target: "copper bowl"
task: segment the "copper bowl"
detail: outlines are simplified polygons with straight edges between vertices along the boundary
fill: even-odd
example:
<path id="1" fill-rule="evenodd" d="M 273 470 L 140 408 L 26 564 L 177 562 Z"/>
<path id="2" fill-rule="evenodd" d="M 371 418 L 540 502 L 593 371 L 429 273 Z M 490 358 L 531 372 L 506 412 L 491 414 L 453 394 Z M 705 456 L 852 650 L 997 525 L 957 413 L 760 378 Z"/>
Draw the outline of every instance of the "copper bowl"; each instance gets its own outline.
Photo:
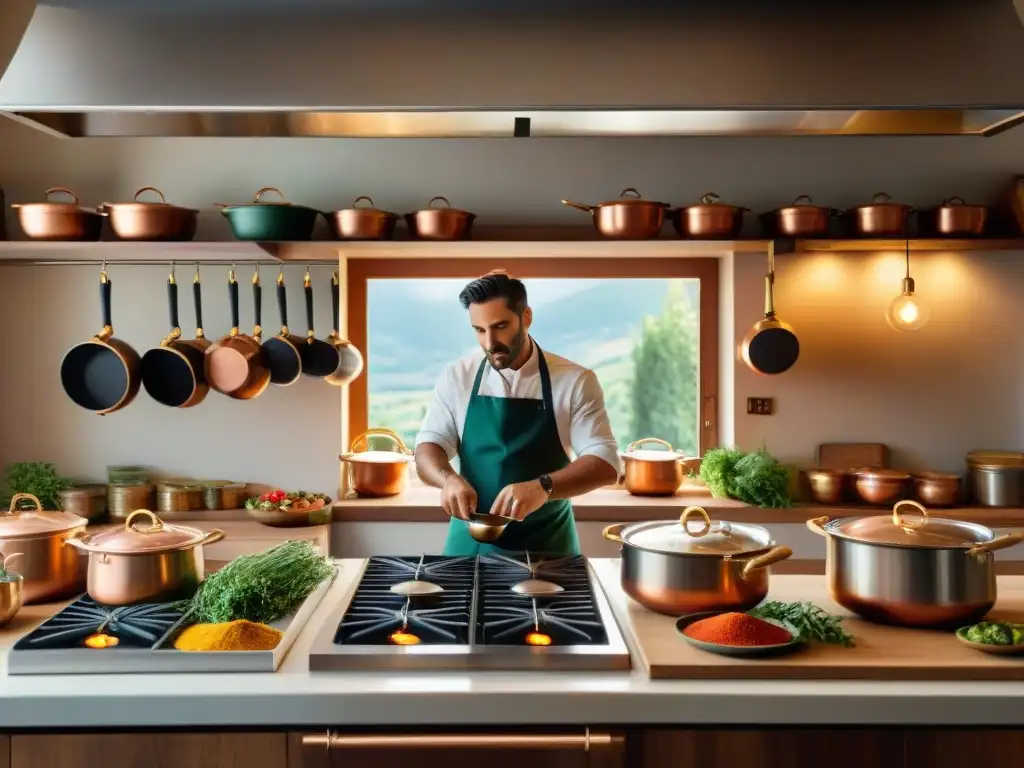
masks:
<path id="1" fill-rule="evenodd" d="M 907 482 L 910 478 L 910 474 L 901 470 L 873 468 L 855 471 L 855 489 L 862 500 L 869 504 L 880 505 L 893 503 L 903 495 Z"/>
<path id="2" fill-rule="evenodd" d="M 913 474 L 917 499 L 928 506 L 946 507 L 955 505 L 960 500 L 961 482 L 960 475 L 927 471 Z"/>
<path id="3" fill-rule="evenodd" d="M 809 485 L 811 496 L 814 502 L 820 504 L 835 504 L 842 501 L 847 479 L 847 473 L 843 471 L 823 468 L 813 468 L 803 471 Z"/>
<path id="4" fill-rule="evenodd" d="M 493 543 L 499 538 L 512 519 L 507 517 L 490 514 L 473 514 L 468 522 L 468 529 L 471 537 L 482 543 Z"/>

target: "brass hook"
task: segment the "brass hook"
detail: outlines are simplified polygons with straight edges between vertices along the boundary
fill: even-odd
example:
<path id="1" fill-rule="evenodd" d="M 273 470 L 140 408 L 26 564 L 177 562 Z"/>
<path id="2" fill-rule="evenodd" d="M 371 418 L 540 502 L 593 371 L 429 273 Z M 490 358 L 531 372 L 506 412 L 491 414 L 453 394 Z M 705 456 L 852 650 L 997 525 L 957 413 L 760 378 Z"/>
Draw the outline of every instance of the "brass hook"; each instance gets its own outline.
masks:
<path id="1" fill-rule="evenodd" d="M 199 262 L 197 259 L 195 262 L 195 268 L 194 283 L 200 283 L 200 267 Z"/>
<path id="2" fill-rule="evenodd" d="M 175 268 L 175 264 L 172 259 L 170 262 L 170 272 L 168 280 L 170 284 L 175 284 L 176 282 Z"/>

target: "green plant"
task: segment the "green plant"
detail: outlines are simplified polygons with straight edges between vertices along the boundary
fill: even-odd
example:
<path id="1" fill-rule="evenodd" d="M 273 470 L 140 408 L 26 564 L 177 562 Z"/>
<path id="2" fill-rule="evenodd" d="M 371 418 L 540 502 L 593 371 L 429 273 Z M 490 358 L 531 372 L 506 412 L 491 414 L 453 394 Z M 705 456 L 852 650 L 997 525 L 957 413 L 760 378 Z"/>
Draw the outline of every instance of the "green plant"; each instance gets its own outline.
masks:
<path id="1" fill-rule="evenodd" d="M 18 462 L 6 467 L 3 497 L 0 501 L 4 507 L 9 507 L 12 497 L 19 493 L 28 493 L 38 498 L 43 509 L 54 510 L 62 508 L 59 492 L 72 486 L 69 479 L 59 474 L 54 464 L 45 462 Z M 31 508 L 31 502 L 22 499 L 17 508 Z"/>
<path id="2" fill-rule="evenodd" d="M 744 452 L 734 448 L 709 449 L 701 461 L 700 476 L 715 497 L 734 498 L 756 506 L 768 508 L 782 508 L 791 506 L 789 492 L 790 479 L 788 470 L 766 451 Z"/>

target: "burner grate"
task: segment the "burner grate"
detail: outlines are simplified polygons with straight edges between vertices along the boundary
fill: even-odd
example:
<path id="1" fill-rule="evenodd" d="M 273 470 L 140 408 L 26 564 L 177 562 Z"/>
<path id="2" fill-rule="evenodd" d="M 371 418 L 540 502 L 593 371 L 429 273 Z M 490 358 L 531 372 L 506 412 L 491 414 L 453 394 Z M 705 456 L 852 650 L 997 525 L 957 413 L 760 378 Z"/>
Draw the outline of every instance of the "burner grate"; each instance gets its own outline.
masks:
<path id="1" fill-rule="evenodd" d="M 104 634 L 117 638 L 119 644 L 103 649 L 115 652 L 119 649 L 151 649 L 183 618 L 183 612 L 175 609 L 174 604 L 139 604 L 119 607 L 100 605 L 87 596 L 83 596 L 46 621 L 14 645 L 14 650 L 53 649 L 66 649 L 83 647 L 87 638 L 95 634 Z"/>

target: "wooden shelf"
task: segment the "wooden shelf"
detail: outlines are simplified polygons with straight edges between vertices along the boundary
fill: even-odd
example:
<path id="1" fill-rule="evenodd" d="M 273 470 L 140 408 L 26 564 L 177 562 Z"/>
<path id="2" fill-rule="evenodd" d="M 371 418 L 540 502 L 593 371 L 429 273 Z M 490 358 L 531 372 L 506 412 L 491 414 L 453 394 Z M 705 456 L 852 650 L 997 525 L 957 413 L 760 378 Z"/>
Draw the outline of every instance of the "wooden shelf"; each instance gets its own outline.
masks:
<path id="1" fill-rule="evenodd" d="M 905 252 L 907 239 L 776 239 L 776 254 L 805 253 L 826 253 L 890 251 Z M 911 252 L 972 252 L 1024 250 L 1024 238 L 1012 239 L 923 239 L 911 238 L 909 242 Z"/>
<path id="2" fill-rule="evenodd" d="M 0 241 L 0 262 L 29 264 L 53 261 L 61 264 L 79 262 L 87 264 L 106 259 L 109 263 L 158 264 L 173 260 L 184 263 L 197 261 L 203 263 L 215 262 L 292 261 L 327 262 L 336 263 L 338 259 L 338 242 L 285 242 L 265 243 L 234 241 L 152 242 L 134 242 L 114 241 L 78 242 Z"/>

